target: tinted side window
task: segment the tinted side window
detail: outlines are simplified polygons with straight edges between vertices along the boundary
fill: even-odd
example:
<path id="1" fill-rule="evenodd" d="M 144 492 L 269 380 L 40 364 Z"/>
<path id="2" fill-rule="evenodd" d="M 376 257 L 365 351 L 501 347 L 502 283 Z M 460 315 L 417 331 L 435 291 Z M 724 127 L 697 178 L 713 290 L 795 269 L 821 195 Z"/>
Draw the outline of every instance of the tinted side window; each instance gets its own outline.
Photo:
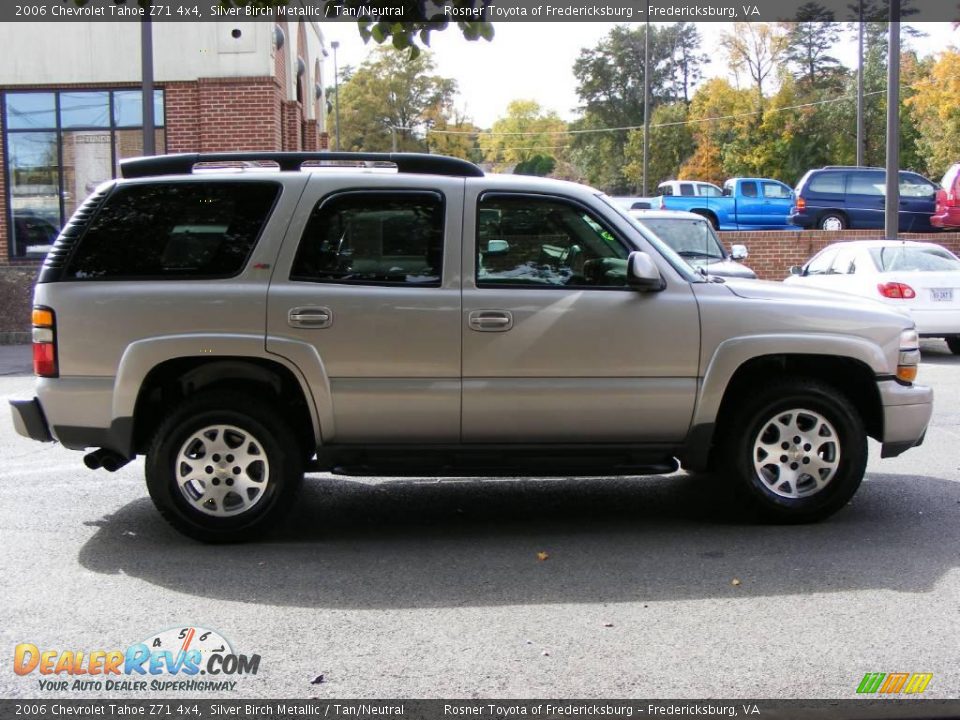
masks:
<path id="1" fill-rule="evenodd" d="M 741 192 L 744 197 L 749 197 L 753 198 L 758 197 L 757 183 L 753 182 L 742 182 L 741 185 Z"/>
<path id="2" fill-rule="evenodd" d="M 244 266 L 269 216 L 280 189 L 279 184 L 266 182 L 217 182 L 168 183 L 121 186 L 109 197 L 84 236 L 70 261 L 64 277 L 75 279 L 103 279 L 129 277 L 170 279 L 228 277 L 238 274 Z"/>
<path id="3" fill-rule="evenodd" d="M 674 196 L 673 190 L 673 186 L 668 184 L 660 186 L 661 194 L 665 196 Z"/>
<path id="4" fill-rule="evenodd" d="M 856 172 L 849 175 L 847 190 L 848 194 L 883 196 L 885 191 L 885 174 L 882 172 Z"/>
<path id="5" fill-rule="evenodd" d="M 826 172 L 817 174 L 811 179 L 807 187 L 812 192 L 818 193 L 842 195 L 845 191 L 845 175 L 841 173 Z"/>
<path id="6" fill-rule="evenodd" d="M 319 201 L 306 226 L 290 276 L 291 280 L 334 283 L 438 286 L 441 279 L 444 237 L 444 198 L 437 192 L 344 192 Z"/>
<path id="7" fill-rule="evenodd" d="M 628 251 L 604 225 L 591 214 L 579 206 L 556 199 L 525 196 L 488 195 L 481 198 L 477 242 L 477 287 L 494 287 L 502 285 L 524 285 L 538 287 L 625 287 Z"/>
<path id="8" fill-rule="evenodd" d="M 680 186 L 680 194 L 683 196 L 694 196 L 694 186 L 690 183 L 681 183 Z"/>

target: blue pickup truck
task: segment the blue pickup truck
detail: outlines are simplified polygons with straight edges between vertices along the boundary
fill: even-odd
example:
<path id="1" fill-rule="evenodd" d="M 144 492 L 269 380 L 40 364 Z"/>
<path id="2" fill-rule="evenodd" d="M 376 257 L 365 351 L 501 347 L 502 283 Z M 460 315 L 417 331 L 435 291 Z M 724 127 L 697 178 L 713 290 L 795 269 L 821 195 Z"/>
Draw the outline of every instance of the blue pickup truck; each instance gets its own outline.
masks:
<path id="1" fill-rule="evenodd" d="M 615 198 L 629 209 L 658 209 L 688 211 L 703 216 L 718 230 L 772 230 L 795 228 L 787 220 L 794 202 L 794 192 L 790 187 L 776 180 L 763 178 L 732 178 L 725 182 L 722 190 L 716 186 L 709 183 L 694 181 L 667 181 L 658 186 L 659 196 L 651 198 Z"/>

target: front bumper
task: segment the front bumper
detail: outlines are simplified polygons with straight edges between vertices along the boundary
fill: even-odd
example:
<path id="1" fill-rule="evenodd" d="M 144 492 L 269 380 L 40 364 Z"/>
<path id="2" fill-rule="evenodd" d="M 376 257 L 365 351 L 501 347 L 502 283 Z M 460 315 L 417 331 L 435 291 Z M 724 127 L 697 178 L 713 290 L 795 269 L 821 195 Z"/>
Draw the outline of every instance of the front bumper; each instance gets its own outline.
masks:
<path id="1" fill-rule="evenodd" d="M 13 419 L 14 427 L 18 434 L 40 442 L 52 442 L 53 438 L 38 399 L 34 398 L 29 400 L 9 400 Z"/>
<path id="2" fill-rule="evenodd" d="M 882 457 L 894 457 L 922 443 L 932 415 L 933 405 L 933 392 L 931 388 L 919 385 L 904 385 L 891 379 L 878 382 L 883 412 Z"/>

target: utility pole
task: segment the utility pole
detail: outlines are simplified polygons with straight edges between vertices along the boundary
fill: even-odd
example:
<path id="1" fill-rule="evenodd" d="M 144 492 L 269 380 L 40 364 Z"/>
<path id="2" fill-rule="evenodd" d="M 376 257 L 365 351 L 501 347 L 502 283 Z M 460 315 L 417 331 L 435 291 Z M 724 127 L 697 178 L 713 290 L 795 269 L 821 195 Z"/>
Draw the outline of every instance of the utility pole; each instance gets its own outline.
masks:
<path id="1" fill-rule="evenodd" d="M 890 0 L 889 19 L 887 94 L 886 172 L 885 219 L 885 239 L 896 240 L 898 236 L 899 212 L 899 79 L 900 51 L 900 0 Z"/>
<path id="2" fill-rule="evenodd" d="M 141 21 L 141 61 L 142 83 L 142 96 L 143 156 L 151 156 L 156 154 L 155 133 L 154 99 L 154 74 L 152 24 L 150 13 L 150 2 L 143 9 L 145 13 Z"/>
<path id="3" fill-rule="evenodd" d="M 864 165 L 864 142 L 865 138 L 864 127 L 864 33 L 863 10 L 863 0 L 859 0 L 858 55 L 857 93 L 856 142 L 856 163 L 859 167 Z"/>
<path id="4" fill-rule="evenodd" d="M 650 32 L 649 11 L 649 4 L 647 7 L 647 19 L 645 27 L 644 43 L 644 121 L 643 142 L 642 195 L 647 197 L 648 181 L 649 134 L 649 116 L 650 94 L 649 90 L 650 80 L 649 55 L 649 36 Z"/>

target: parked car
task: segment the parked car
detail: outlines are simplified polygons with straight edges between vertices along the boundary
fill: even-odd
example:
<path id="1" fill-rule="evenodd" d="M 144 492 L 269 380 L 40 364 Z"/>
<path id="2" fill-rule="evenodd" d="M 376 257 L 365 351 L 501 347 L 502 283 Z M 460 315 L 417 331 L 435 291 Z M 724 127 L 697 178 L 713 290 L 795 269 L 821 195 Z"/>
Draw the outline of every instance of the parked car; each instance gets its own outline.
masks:
<path id="1" fill-rule="evenodd" d="M 710 223 L 700 215 L 681 211 L 631 210 L 630 215 L 668 245 L 696 269 L 711 275 L 725 277 L 756 278 L 755 272 L 740 262 L 749 256 L 746 246 L 739 244 L 733 245 L 729 255 Z"/>
<path id="2" fill-rule="evenodd" d="M 806 229 L 836 230 L 849 229 L 884 229 L 885 223 L 886 171 L 881 168 L 829 166 L 808 171 L 795 187 L 796 202 L 789 215 L 789 222 Z M 937 186 L 931 181 L 916 173 L 902 170 L 899 174 L 899 230 L 905 232 L 930 232 Z"/>
<path id="3" fill-rule="evenodd" d="M 686 195 L 663 195 L 651 201 L 651 209 L 688 211 L 705 217 L 717 230 L 772 230 L 785 229 L 790 227 L 787 218 L 794 203 L 793 191 L 785 184 L 775 180 L 760 178 L 733 178 L 725 182 L 721 196 L 709 195 L 692 196 Z"/>
<path id="4" fill-rule="evenodd" d="M 960 163 L 956 163 L 947 170 L 942 179 L 941 184 L 936 193 L 935 210 L 930 222 L 935 227 L 945 229 L 960 229 Z"/>
<path id="5" fill-rule="evenodd" d="M 658 195 L 651 197 L 619 196 L 612 198 L 628 210 L 649 209 L 659 206 L 660 196 L 711 197 L 723 197 L 723 190 L 712 183 L 686 180 L 671 180 L 662 182 L 658 186 Z"/>
<path id="6" fill-rule="evenodd" d="M 639 475 L 714 468 L 759 515 L 786 523 L 821 519 L 846 506 L 865 474 L 868 435 L 881 441 L 883 457 L 898 455 L 922 442 L 932 411 L 932 390 L 914 383 L 920 356 L 912 320 L 879 304 L 851 301 L 837 308 L 835 295 L 756 280 L 711 281 L 594 188 L 536 177 L 490 175 L 462 159 L 416 154 L 255 152 L 165 156 L 122 161 L 122 179 L 103 184 L 74 214 L 43 263 L 33 297 L 35 397 L 11 401 L 14 425 L 21 435 L 87 452 L 85 465 L 112 471 L 143 454 L 148 491 L 160 513 L 183 533 L 207 541 L 242 540 L 278 521 L 295 500 L 305 470 L 369 476 Z M 306 172 L 302 164 L 329 164 Z"/>
<path id="7" fill-rule="evenodd" d="M 960 259 L 941 245 L 923 242 L 878 240 L 841 242 L 826 247 L 802 267 L 791 268 L 792 274 L 784 282 L 852 294 L 880 301 L 907 312 L 916 324 L 917 330 L 922 337 L 943 337 L 954 354 L 960 354 Z"/>

